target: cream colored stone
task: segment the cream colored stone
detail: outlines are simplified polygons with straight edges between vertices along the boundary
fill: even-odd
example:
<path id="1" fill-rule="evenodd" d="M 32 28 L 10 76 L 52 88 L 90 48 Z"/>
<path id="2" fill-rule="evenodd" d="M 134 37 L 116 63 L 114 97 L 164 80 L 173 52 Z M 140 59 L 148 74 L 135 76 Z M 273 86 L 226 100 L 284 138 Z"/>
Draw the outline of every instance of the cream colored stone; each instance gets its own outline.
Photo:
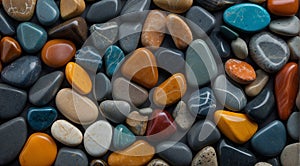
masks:
<path id="1" fill-rule="evenodd" d="M 269 79 L 269 77 L 267 73 L 262 70 L 260 70 L 260 69 L 256 71 L 256 80 L 245 87 L 245 92 L 248 96 L 253 97 L 259 94 L 265 86 L 267 83 Z"/>

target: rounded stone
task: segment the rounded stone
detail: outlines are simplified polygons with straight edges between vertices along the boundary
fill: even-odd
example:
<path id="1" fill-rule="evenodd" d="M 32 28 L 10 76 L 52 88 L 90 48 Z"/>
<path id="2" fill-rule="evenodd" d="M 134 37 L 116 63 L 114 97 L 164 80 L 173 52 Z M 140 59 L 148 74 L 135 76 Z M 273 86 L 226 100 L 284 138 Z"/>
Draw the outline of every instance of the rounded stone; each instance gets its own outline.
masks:
<path id="1" fill-rule="evenodd" d="M 40 131 L 47 129 L 55 120 L 57 117 L 57 112 L 55 108 L 51 107 L 36 108 L 32 107 L 31 109 L 30 107 L 27 115 L 27 119 L 28 123 L 33 130 Z"/>
<path id="2" fill-rule="evenodd" d="M 235 59 L 230 59 L 226 61 L 225 66 L 225 70 L 227 74 L 228 75 L 235 81 L 241 84 L 248 84 L 252 82 L 256 79 L 256 74 L 253 67 L 249 64 L 246 62 Z"/>
<path id="3" fill-rule="evenodd" d="M 163 160 L 161 159 L 156 158 L 156 159 L 151 160 L 147 165 L 148 166 L 169 166 L 169 164 Z"/>
<path id="4" fill-rule="evenodd" d="M 273 14 L 280 16 L 292 16 L 296 14 L 299 8 L 299 1 L 295 0 L 284 1 L 278 0 L 268 0 L 267 7 L 269 11 Z"/>
<path id="5" fill-rule="evenodd" d="M 84 166 L 88 166 L 88 159 L 86 155 L 82 150 L 78 149 L 74 149 L 63 147 L 58 152 L 54 166 L 62 166 L 66 165 L 69 166 L 73 165 Z"/>
<path id="6" fill-rule="evenodd" d="M 191 166 L 218 166 L 217 156 L 214 148 L 210 146 L 207 146 L 198 152 L 194 157 L 192 161 Z"/>
<path id="7" fill-rule="evenodd" d="M 21 46 L 19 44 L 14 38 L 10 37 L 6 36 L 8 37 L 3 37 L 0 42 L 0 49 L 1 61 L 4 63 L 9 63 L 18 58 L 21 56 L 22 52 Z"/>
<path id="8" fill-rule="evenodd" d="M 231 46 L 232 50 L 236 57 L 238 57 L 240 59 L 246 59 L 248 56 L 248 47 L 246 42 L 241 38 L 238 38 L 236 39 L 231 42 Z"/>
<path id="9" fill-rule="evenodd" d="M 39 0 L 37 1 L 36 10 L 36 14 L 38 19 L 40 23 L 46 26 L 50 26 L 54 24 L 54 23 L 58 21 L 60 14 L 58 7 L 55 2 L 54 0 Z"/>
<path id="10" fill-rule="evenodd" d="M 31 19 L 34 13 L 37 0 L 17 0 L 19 1 L 11 0 L 2 0 L 2 4 L 5 10 L 9 16 L 18 21 L 27 21 Z"/>
<path id="11" fill-rule="evenodd" d="M 85 2 L 84 0 L 61 0 L 60 3 L 60 11 L 61 17 L 65 20 L 81 15 L 84 11 L 86 7 Z"/>
<path id="12" fill-rule="evenodd" d="M 99 107 L 100 111 L 104 117 L 111 121 L 115 123 L 120 123 L 124 122 L 127 116 L 130 112 L 131 111 L 131 107 L 128 103 L 124 101 L 110 100 L 106 100 L 102 102 L 101 102 Z"/>
<path id="13" fill-rule="evenodd" d="M 183 13 L 187 11 L 192 5 L 193 4 L 193 0 L 180 0 L 176 1 L 168 0 L 153 0 L 154 4 L 163 9 L 169 11 L 173 13 Z"/>
<path id="14" fill-rule="evenodd" d="M 260 69 L 259 69 L 257 70 L 256 71 L 256 80 L 249 84 L 245 87 L 245 92 L 248 96 L 253 97 L 258 95 L 263 89 L 268 82 L 269 80 L 269 75 L 267 73 Z"/>
<path id="15" fill-rule="evenodd" d="M 278 20 L 274 20 L 270 23 L 269 27 L 271 31 L 277 34 L 285 36 L 297 36 L 299 34 L 300 30 L 300 21 L 298 17 L 296 16 L 292 16 L 292 17 L 277 19 Z"/>
<path id="16" fill-rule="evenodd" d="M 287 122 L 287 130 L 290 136 L 295 140 L 299 140 L 300 136 L 300 128 L 299 130 L 300 122 L 300 114 L 299 112 L 295 112 L 293 113 L 292 113 Z"/>
<path id="17" fill-rule="evenodd" d="M 287 145 L 283 150 L 280 156 L 280 160 L 282 165 L 287 166 L 292 166 L 299 165 L 299 155 L 300 143 L 292 143 L 294 144 Z"/>

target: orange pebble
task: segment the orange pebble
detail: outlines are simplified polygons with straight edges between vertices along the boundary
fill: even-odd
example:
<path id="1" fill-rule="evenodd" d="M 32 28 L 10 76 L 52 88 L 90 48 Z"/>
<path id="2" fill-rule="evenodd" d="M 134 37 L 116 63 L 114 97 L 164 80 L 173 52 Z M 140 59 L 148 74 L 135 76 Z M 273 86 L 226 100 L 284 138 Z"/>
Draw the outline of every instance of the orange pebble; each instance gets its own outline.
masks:
<path id="1" fill-rule="evenodd" d="M 267 8 L 268 8 L 271 13 L 280 16 L 291 16 L 295 15 L 298 11 L 299 7 L 299 0 L 268 0 Z"/>
<path id="2" fill-rule="evenodd" d="M 17 58 L 21 56 L 22 51 L 21 47 L 17 41 L 13 38 L 11 37 L 5 37 L 1 39 L 0 46 L 0 50 L 1 60 L 3 63 L 7 63 L 11 62 Z"/>
<path id="3" fill-rule="evenodd" d="M 229 59 L 225 64 L 225 70 L 228 75 L 235 81 L 241 84 L 248 84 L 252 82 L 256 79 L 256 74 L 254 68 L 249 64 L 243 61 L 242 61 L 235 59 Z"/>

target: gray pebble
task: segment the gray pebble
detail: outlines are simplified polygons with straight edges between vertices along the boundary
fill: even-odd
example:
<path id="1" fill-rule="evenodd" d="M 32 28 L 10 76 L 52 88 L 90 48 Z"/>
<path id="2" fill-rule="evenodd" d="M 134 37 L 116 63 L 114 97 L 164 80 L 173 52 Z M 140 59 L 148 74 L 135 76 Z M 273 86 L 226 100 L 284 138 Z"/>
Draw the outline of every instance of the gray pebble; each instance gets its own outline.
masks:
<path id="1" fill-rule="evenodd" d="M 291 54 L 291 58 L 292 60 L 296 60 L 300 59 L 300 38 L 299 36 L 295 36 L 297 37 L 294 37 L 289 40 L 287 41 L 289 42 L 287 42 L 290 49 Z"/>
<path id="2" fill-rule="evenodd" d="M 57 155 L 56 162 L 55 160 L 54 166 L 76 166 L 74 165 L 83 166 L 88 166 L 88 160 L 86 155 L 82 150 L 78 149 L 73 149 L 64 147 L 60 149 Z"/>
<path id="3" fill-rule="evenodd" d="M 204 148 L 196 154 L 192 161 L 192 162 L 191 166 L 218 166 L 217 156 L 214 148 L 210 146 L 208 146 Z"/>
<path id="4" fill-rule="evenodd" d="M 278 20 L 273 20 L 269 25 L 269 27 L 271 31 L 280 35 L 287 36 L 297 36 L 299 34 L 300 30 L 300 21 L 297 16 L 292 16 L 292 17 L 277 19 Z"/>
<path id="5" fill-rule="evenodd" d="M 290 136 L 295 140 L 299 140 L 300 138 L 300 114 L 299 112 L 295 112 L 291 114 L 287 122 L 287 130 Z"/>

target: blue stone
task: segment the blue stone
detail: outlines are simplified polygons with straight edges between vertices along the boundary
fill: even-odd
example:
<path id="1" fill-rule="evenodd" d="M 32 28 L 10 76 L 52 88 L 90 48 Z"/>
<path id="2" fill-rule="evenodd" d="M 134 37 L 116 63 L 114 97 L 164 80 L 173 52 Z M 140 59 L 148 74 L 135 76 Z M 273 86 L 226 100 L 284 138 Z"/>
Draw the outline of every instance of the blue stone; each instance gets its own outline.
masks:
<path id="1" fill-rule="evenodd" d="M 140 39 L 142 28 L 143 25 L 141 23 L 137 22 L 138 23 L 128 22 L 124 22 L 126 23 L 122 23 L 119 27 L 119 42 L 120 46 L 125 53 L 129 53 L 135 50 L 138 46 Z"/>
<path id="2" fill-rule="evenodd" d="M 263 128 L 258 131 L 257 132 L 252 138 L 251 141 L 252 148 L 259 154 L 265 156 L 271 157 L 276 156 L 281 153 L 286 144 L 286 139 L 287 141 L 286 135 L 286 131 L 285 127 L 283 123 L 277 120 L 275 120 Z"/>
<path id="3" fill-rule="evenodd" d="M 113 141 L 114 148 L 117 150 L 123 149 L 129 146 L 136 141 L 136 138 L 134 134 L 125 126 L 121 124 L 117 126 L 116 126 L 114 130 Z"/>
<path id="4" fill-rule="evenodd" d="M 92 4 L 90 8 L 87 13 L 86 19 L 90 22 L 105 22 L 116 17 L 120 12 L 122 8 L 120 0 L 103 0 Z"/>
<path id="5" fill-rule="evenodd" d="M 145 20 L 146 15 L 147 17 L 147 12 L 142 12 L 148 10 L 151 4 L 151 0 L 127 0 L 120 14 L 121 16 L 121 20 L 124 22 L 134 22 L 138 20 Z"/>
<path id="6" fill-rule="evenodd" d="M 20 44 L 25 51 L 29 53 L 33 53 L 37 52 L 43 47 L 47 40 L 47 32 L 40 26 L 36 24 L 29 22 L 24 22 L 20 24 L 19 25 L 17 29 L 17 38 Z"/>
<path id="7" fill-rule="evenodd" d="M 184 53 L 176 49 L 172 49 L 160 48 L 155 53 L 156 58 L 157 62 L 157 66 L 162 69 L 172 74 L 178 73 L 182 73 L 184 72 L 185 62 L 185 57 Z"/>
<path id="8" fill-rule="evenodd" d="M 38 57 L 34 56 L 23 56 L 5 67 L 1 73 L 1 77 L 3 81 L 14 86 L 21 87 L 28 87 L 32 85 L 39 77 L 42 69 L 42 65 L 40 60 Z"/>
<path id="9" fill-rule="evenodd" d="M 36 14 L 38 19 L 40 23 L 46 26 L 48 26 L 52 25 L 57 21 L 58 21 L 60 13 L 58 7 L 55 2 L 54 0 L 38 0 L 37 3 L 36 10 Z"/>
<path id="10" fill-rule="evenodd" d="M 102 58 L 98 50 L 92 46 L 85 46 L 76 52 L 75 59 L 77 64 L 78 64 L 85 69 L 91 71 L 95 73 L 99 71 L 101 69 L 102 65 Z"/>
<path id="11" fill-rule="evenodd" d="M 28 114 L 27 115 L 27 119 L 28 123 L 33 130 L 40 131 L 47 129 L 55 120 L 57 117 L 57 113 L 56 109 L 55 109 L 51 107 L 44 107 L 42 108 L 29 108 Z"/>
<path id="12" fill-rule="evenodd" d="M 105 53 L 104 58 L 106 69 L 106 74 L 111 77 L 113 75 L 117 68 L 119 64 L 124 58 L 125 57 L 123 51 L 117 46 L 113 45 L 109 47 L 108 47 Z"/>
<path id="13" fill-rule="evenodd" d="M 223 15 L 224 22 L 229 25 L 238 30 L 245 32 L 254 32 L 259 31 L 263 29 L 268 26 L 271 20 L 269 13 L 262 7 L 258 5 L 249 3 L 243 3 L 241 4 L 235 5 L 231 7 L 226 10 L 225 11 Z"/>
<path id="14" fill-rule="evenodd" d="M 0 33 L 4 35 L 14 35 L 15 33 L 15 27 L 13 26 L 13 22 L 11 18 L 7 15 L 3 8 L 1 8 L 0 11 Z"/>

